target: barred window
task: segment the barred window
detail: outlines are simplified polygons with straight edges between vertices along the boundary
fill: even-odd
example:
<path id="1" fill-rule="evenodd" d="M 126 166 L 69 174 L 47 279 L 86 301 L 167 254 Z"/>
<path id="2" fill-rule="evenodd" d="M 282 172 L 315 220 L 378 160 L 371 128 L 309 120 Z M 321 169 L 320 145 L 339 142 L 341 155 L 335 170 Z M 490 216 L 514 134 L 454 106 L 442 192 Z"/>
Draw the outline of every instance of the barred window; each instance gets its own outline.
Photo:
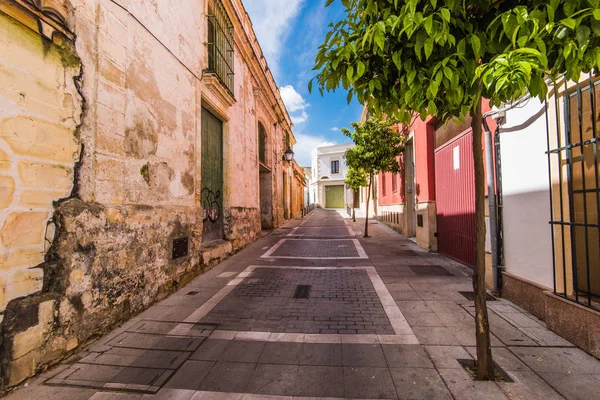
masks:
<path id="1" fill-rule="evenodd" d="M 222 82 L 233 95 L 234 91 L 234 49 L 233 26 L 220 0 L 210 0 L 208 6 L 208 36 L 207 40 L 208 48 L 208 71 L 216 74 Z"/>
<path id="2" fill-rule="evenodd" d="M 338 174 L 339 172 L 339 160 L 334 160 L 336 161 L 331 161 L 331 173 L 334 174 Z"/>
<path id="3" fill-rule="evenodd" d="M 400 176 L 399 174 L 393 173 L 392 176 L 392 192 L 395 193 L 398 191 L 398 187 L 397 189 L 398 184 L 398 180 Z"/>
<path id="4" fill-rule="evenodd" d="M 266 132 L 263 125 L 259 122 L 258 125 L 258 138 L 259 146 L 258 144 L 259 150 L 259 161 L 266 164 Z"/>

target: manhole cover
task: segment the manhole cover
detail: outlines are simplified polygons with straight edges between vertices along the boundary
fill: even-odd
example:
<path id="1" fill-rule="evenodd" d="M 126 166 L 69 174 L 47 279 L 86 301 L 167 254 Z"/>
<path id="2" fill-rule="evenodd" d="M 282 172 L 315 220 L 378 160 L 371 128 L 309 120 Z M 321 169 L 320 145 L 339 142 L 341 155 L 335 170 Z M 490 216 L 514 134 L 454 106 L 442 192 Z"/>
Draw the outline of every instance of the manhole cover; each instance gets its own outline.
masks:
<path id="1" fill-rule="evenodd" d="M 310 290 L 311 289 L 311 285 L 298 285 L 296 288 L 295 295 L 294 293 L 294 298 L 299 299 L 308 299 Z"/>
<path id="2" fill-rule="evenodd" d="M 416 275 L 425 276 L 454 276 L 454 275 L 441 266 L 435 265 L 409 265 L 409 267 Z"/>
<path id="3" fill-rule="evenodd" d="M 467 299 L 471 301 L 475 301 L 475 293 L 472 291 L 459 291 L 460 294 Z M 493 296 L 490 295 L 486 293 L 486 300 L 489 301 L 496 301 L 497 299 Z"/>

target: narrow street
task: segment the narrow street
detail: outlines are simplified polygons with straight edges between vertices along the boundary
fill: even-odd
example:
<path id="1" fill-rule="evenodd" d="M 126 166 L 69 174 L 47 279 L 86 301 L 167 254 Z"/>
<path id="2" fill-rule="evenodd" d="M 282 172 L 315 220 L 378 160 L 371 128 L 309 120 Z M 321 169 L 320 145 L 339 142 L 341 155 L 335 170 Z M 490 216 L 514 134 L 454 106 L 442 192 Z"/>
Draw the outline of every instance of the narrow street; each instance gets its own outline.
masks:
<path id="1" fill-rule="evenodd" d="M 317 209 L 304 219 L 298 218 L 261 239 L 91 345 L 82 352 L 29 382 L 27 387 L 9 395 L 7 399 L 195 399 L 252 399 L 298 397 L 417 399 L 595 399 L 600 388 L 600 362 L 545 328 L 544 323 L 503 299 L 489 301 L 494 359 L 513 382 L 474 382 L 457 360 L 472 360 L 475 344 L 472 293 L 469 269 L 438 254 L 429 253 L 377 221 L 370 222 L 370 239 L 362 238 L 364 219 L 353 223 L 341 212 Z"/>

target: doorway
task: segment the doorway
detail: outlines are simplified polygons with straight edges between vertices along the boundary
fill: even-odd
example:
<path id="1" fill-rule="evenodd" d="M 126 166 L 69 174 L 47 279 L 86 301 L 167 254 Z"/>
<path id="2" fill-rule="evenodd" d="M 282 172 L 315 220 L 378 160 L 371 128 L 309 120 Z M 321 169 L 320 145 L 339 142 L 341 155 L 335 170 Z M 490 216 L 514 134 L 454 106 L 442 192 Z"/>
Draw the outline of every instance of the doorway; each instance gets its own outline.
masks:
<path id="1" fill-rule="evenodd" d="M 268 169 L 261 165 L 260 166 L 259 178 L 260 194 L 260 202 L 261 224 L 261 229 L 265 230 L 269 230 L 273 228 L 272 191 L 272 173 Z"/>
<path id="2" fill-rule="evenodd" d="M 405 197 L 406 201 L 405 204 L 407 219 L 407 224 L 406 237 L 411 238 L 416 237 L 417 218 L 416 217 L 416 191 L 414 155 L 414 139 L 412 138 L 406 142 L 404 155 L 405 173 Z"/>
<path id="3" fill-rule="evenodd" d="M 223 190 L 223 122 L 206 109 L 202 107 L 201 138 L 201 182 L 202 186 L 201 195 L 201 203 L 203 210 L 203 224 L 202 243 L 223 239 L 223 198 L 222 194 Z"/>

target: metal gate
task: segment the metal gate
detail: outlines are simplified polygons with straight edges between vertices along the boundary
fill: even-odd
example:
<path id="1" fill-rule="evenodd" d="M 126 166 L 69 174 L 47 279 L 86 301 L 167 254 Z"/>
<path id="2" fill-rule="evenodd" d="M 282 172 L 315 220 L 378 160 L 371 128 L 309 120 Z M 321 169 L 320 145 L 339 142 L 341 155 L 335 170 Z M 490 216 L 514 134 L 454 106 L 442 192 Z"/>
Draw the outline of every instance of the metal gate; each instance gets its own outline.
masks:
<path id="1" fill-rule="evenodd" d="M 565 81 L 561 87 L 555 86 L 553 95 L 548 102 L 548 109 L 555 112 L 547 113 L 548 147 L 548 166 L 551 183 L 552 237 L 555 274 L 554 293 L 600 311 L 600 159 L 598 148 L 600 141 L 600 80 L 590 73 L 588 77 L 578 82 Z"/>
<path id="2" fill-rule="evenodd" d="M 202 186 L 201 197 L 201 204 L 203 208 L 203 232 L 202 241 L 203 243 L 216 240 L 223 239 L 223 201 L 222 197 L 223 183 L 223 143 L 222 122 L 207 110 L 202 107 L 201 151 L 201 182 Z"/>
<path id="3" fill-rule="evenodd" d="M 326 208 L 344 208 L 345 204 L 344 203 L 344 185 L 337 185 L 333 186 L 325 186 L 326 194 Z"/>
<path id="4" fill-rule="evenodd" d="M 474 169 L 472 147 L 472 133 L 470 129 L 435 151 L 435 176 L 437 221 L 438 251 L 469 266 L 474 266 L 475 248 L 475 198 Z"/>

